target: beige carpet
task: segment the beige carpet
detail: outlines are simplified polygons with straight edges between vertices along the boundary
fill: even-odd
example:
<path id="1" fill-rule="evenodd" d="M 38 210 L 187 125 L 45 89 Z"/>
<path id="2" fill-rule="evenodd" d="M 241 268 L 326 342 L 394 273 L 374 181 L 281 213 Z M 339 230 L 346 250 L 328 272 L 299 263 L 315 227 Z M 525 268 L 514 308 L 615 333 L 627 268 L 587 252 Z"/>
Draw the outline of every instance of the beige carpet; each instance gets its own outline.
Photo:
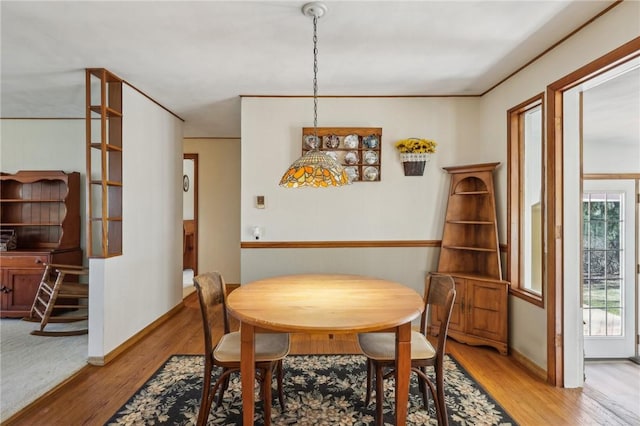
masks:
<path id="1" fill-rule="evenodd" d="M 88 335 L 58 337 L 30 336 L 30 330 L 39 329 L 39 324 L 23 321 L 19 319 L 0 319 L 0 424 L 17 412 L 68 378 L 87 364 L 88 350 Z M 183 289 L 183 298 L 195 291 L 193 284 L 193 271 L 188 270 L 184 272 Z M 69 324 L 48 324 L 46 330 L 73 329 L 87 328 L 87 320 Z"/>
<path id="2" fill-rule="evenodd" d="M 39 329 L 39 323 L 24 322 L 18 319 L 0 319 L 0 424 L 8 418 L 85 366 L 88 353 L 88 335 L 56 337 L 33 336 L 29 334 L 31 330 Z M 78 328 L 86 328 L 87 321 L 68 324 L 47 324 L 47 330 Z"/>

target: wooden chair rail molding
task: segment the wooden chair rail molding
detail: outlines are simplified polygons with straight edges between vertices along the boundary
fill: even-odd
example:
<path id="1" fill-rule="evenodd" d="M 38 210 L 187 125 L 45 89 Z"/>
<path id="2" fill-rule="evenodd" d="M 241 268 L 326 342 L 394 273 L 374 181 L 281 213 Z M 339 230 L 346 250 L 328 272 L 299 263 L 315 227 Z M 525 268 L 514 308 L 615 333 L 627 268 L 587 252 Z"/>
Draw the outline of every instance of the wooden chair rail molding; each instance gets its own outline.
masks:
<path id="1" fill-rule="evenodd" d="M 439 248 L 441 245 L 441 240 L 373 240 L 371 241 L 275 241 L 271 242 L 267 241 L 253 242 L 254 241 L 241 242 L 241 249 L 263 249 L 286 248 L 293 248 L 297 249 L 304 248 L 381 248 L 414 247 L 432 247 Z M 506 252 L 507 246 L 500 243 L 500 252 Z"/>
<path id="2" fill-rule="evenodd" d="M 270 242 L 266 241 L 256 242 L 241 242 L 241 248 L 261 249 L 266 248 L 333 248 L 354 248 L 377 247 L 440 247 L 440 240 L 399 240 L 375 241 L 370 241 L 274 241 Z"/>
<path id="3" fill-rule="evenodd" d="M 604 179 L 608 180 L 619 179 L 640 179 L 640 173 L 586 173 L 582 175 L 584 180 L 595 180 Z"/>

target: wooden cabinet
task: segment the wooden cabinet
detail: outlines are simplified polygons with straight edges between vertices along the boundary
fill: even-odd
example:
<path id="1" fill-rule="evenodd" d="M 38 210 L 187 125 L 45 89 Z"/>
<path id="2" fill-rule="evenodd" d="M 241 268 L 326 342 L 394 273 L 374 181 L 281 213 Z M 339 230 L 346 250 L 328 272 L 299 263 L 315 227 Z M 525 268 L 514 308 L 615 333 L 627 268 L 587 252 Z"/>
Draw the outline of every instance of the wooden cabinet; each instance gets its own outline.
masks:
<path id="1" fill-rule="evenodd" d="M 450 323 L 449 336 L 461 342 L 476 345 L 486 345 L 494 347 L 502 354 L 508 354 L 508 296 L 509 282 L 502 280 L 500 253 L 497 231 L 497 225 L 493 179 L 493 172 L 500 163 L 487 163 L 444 168 L 451 174 L 451 181 L 438 268 L 438 272 L 445 273 L 453 276 L 456 283 L 456 299 Z M 438 318 L 434 312 L 432 316 L 431 332 L 437 332 Z"/>
<path id="2" fill-rule="evenodd" d="M 0 308 L 1 312 L 0 317 L 24 317 L 29 315 L 44 269 L 43 263 L 50 263 L 82 265 L 82 252 L 80 248 L 73 249 L 53 250 L 17 250 L 5 252 L 0 252 L 1 265 L 0 270 Z"/>
<path id="3" fill-rule="evenodd" d="M 16 268 L 2 256 L 3 265 L 1 274 L 2 284 L 0 288 L 0 308 L 2 311 L 2 317 L 20 317 L 27 316 L 30 310 L 43 272 L 42 268 L 37 268 L 37 264 L 33 263 L 34 268 Z"/>
<path id="4" fill-rule="evenodd" d="M 502 354 L 506 355 L 508 351 L 508 327 L 507 308 L 509 283 L 501 280 L 493 280 L 471 276 L 453 275 L 455 281 L 456 291 L 456 298 L 450 321 L 448 336 L 460 342 L 475 345 L 487 345 L 495 348 Z M 437 311 L 432 314 L 432 332 L 437 333 L 436 329 L 439 325 Z"/>
<path id="5" fill-rule="evenodd" d="M 14 230 L 17 237 L 17 249 L 0 252 L 0 317 L 21 317 L 29 314 L 43 271 L 42 263 L 55 263 L 82 264 L 82 252 L 80 248 L 79 173 L 65 173 L 61 171 L 21 171 L 15 174 L 0 174 L 0 228 Z"/>
<path id="6" fill-rule="evenodd" d="M 52 249 L 80 247 L 80 241 L 79 184 L 80 178 L 79 172 L 67 173 L 60 171 L 21 171 L 15 174 L 8 174 L 4 173 L 0 175 L 0 220 L 2 229 L 13 229 L 17 237 L 18 249 Z"/>

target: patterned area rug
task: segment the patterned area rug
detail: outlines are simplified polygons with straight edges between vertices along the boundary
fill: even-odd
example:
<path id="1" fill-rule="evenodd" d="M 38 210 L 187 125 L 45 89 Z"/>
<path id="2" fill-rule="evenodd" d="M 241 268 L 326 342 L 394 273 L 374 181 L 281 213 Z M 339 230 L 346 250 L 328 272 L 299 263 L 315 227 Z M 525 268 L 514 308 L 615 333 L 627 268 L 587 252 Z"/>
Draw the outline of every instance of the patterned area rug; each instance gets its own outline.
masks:
<path id="1" fill-rule="evenodd" d="M 370 404 L 367 408 L 364 404 L 366 388 L 366 357 L 359 355 L 330 355 L 296 356 L 285 357 L 284 366 L 285 411 L 280 411 L 274 379 L 272 425 L 352 425 L 363 426 L 375 424 L 375 393 Z M 201 392 L 204 357 L 192 355 L 173 355 L 153 376 L 106 424 L 111 425 L 191 425 L 196 424 Z M 514 421 L 490 395 L 480 387 L 455 360 L 448 355 L 445 364 L 445 395 L 450 424 L 517 425 Z M 215 411 L 215 402 L 208 420 L 209 425 L 242 425 L 241 405 L 242 405 L 239 375 L 234 375 L 221 407 Z M 406 423 L 410 425 L 437 425 L 433 400 L 428 411 L 424 409 L 414 373 L 411 380 L 410 408 Z M 384 418 L 385 424 L 394 424 L 393 413 L 393 379 L 385 380 L 385 393 Z M 262 404 L 257 402 L 255 424 L 263 425 Z"/>

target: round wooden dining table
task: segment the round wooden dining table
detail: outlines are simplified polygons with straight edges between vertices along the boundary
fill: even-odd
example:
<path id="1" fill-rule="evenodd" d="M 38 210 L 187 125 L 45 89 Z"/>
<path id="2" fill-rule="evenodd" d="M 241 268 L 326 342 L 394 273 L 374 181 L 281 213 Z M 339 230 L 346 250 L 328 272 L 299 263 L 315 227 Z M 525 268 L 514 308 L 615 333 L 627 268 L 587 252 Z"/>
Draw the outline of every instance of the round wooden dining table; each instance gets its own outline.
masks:
<path id="1" fill-rule="evenodd" d="M 254 423 L 255 333 L 262 330 L 270 332 L 322 333 L 328 334 L 374 332 L 379 331 L 396 331 L 396 366 L 395 409 L 397 426 L 406 424 L 411 362 L 411 321 L 419 317 L 424 308 L 424 299 L 415 290 L 396 282 L 367 276 L 334 274 L 302 274 L 268 278 L 242 285 L 228 295 L 227 306 L 229 312 L 240 321 L 241 345 L 241 376 L 243 407 L 243 424 L 249 425 Z M 265 425 L 270 424 L 270 419 L 264 419 Z"/>

